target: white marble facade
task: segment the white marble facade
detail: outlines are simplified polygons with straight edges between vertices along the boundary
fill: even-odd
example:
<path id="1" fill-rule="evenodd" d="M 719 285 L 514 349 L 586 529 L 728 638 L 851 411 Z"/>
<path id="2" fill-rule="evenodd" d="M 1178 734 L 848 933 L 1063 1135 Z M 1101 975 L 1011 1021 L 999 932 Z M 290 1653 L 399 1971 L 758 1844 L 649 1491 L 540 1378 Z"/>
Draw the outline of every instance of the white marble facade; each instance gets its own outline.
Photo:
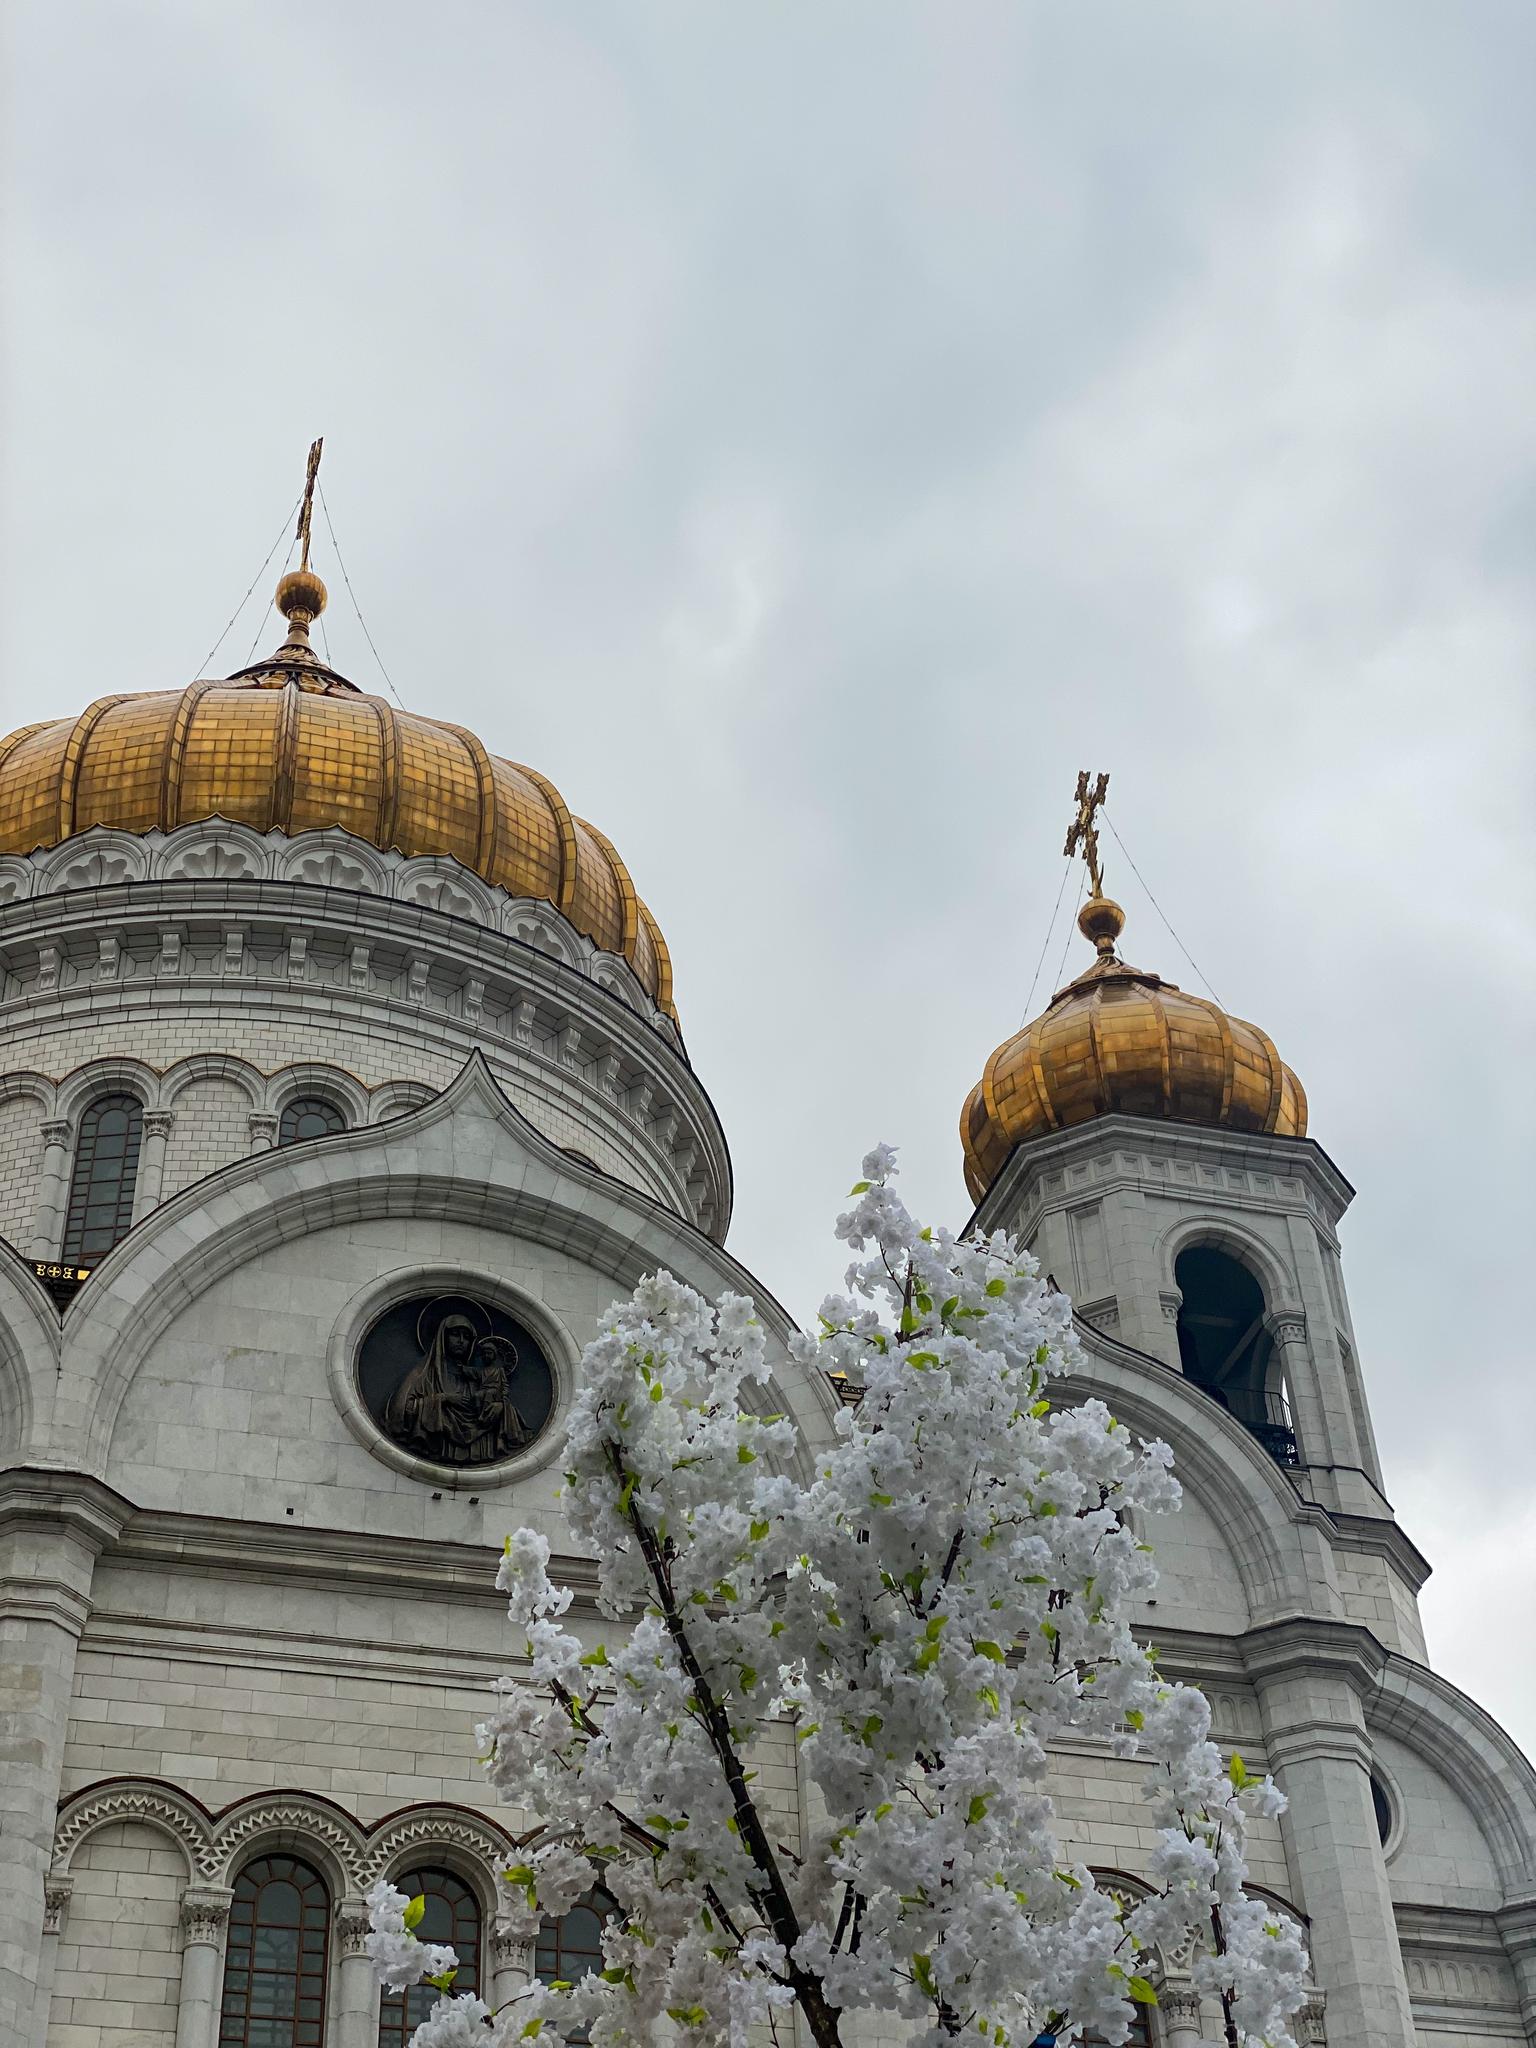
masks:
<path id="1" fill-rule="evenodd" d="M 325 2048 L 374 2048 L 379 2008 L 359 1952 L 359 1895 L 376 1876 L 429 1862 L 457 1873 L 481 1901 L 483 1981 L 509 1989 L 534 1959 L 495 1929 L 494 1868 L 538 1818 L 496 1808 L 478 1773 L 472 1729 L 488 1680 L 512 1663 L 493 1560 L 509 1525 L 541 1525 L 583 1603 L 589 1573 L 564 1536 L 556 1498 L 559 1424 L 494 1467 L 448 1474 L 386 1443 L 355 1392 L 355 1341 L 389 1302 L 457 1285 L 508 1307 L 540 1340 L 562 1403 L 603 1306 L 661 1262 L 702 1288 L 756 1293 L 777 1351 L 772 1406 L 792 1412 L 812 1448 L 832 1428 L 833 1394 L 789 1361 L 785 1314 L 723 1248 L 731 1191 L 724 1136 L 676 1035 L 627 974 L 544 905 L 512 904 L 448 862 L 403 862 L 326 832 L 307 847 L 214 824 L 165 837 L 88 833 L 45 856 L 0 862 L 0 1887 L 0 2041 L 35 2048 L 215 2048 L 232 1887 L 256 1857 L 302 1854 L 326 1888 Z M 1164 1577 L 1146 1619 L 1170 1667 L 1211 1693 L 1219 1738 L 1279 1775 L 1292 1801 L 1284 1826 L 1257 1831 L 1252 1881 L 1308 1920 L 1318 1989 L 1301 2038 L 1347 2048 L 1536 2043 L 1536 1775 L 1496 1724 L 1427 1664 L 1415 1597 L 1428 1567 L 1394 1520 L 1379 1467 L 1339 1263 L 1338 1225 L 1351 1191 L 1319 1145 L 1113 1117 L 1019 1149 L 986 1200 L 984 1218 L 1018 1226 L 1082 1307 L 1091 1382 L 1135 1428 L 1173 1443 L 1188 1503 L 1152 1535 Z M 1288 1467 L 1180 1372 L 1174 1261 L 1190 1243 L 1221 1245 L 1256 1277 L 1301 1461 Z M 144 1132 L 131 1228 L 62 1310 L 31 1267 L 58 1258 L 81 1114 L 106 1089 L 139 1099 Z M 1056 1758 L 1062 1830 L 1091 1865 L 1132 1889 L 1148 1845 L 1135 1768 L 1087 1747 Z M 1157 2048 L 1186 2048 L 1211 2027 L 1166 1957 Z M 804 1794 L 788 1739 L 758 1759 L 787 1840 L 802 1826 Z M 283 1106 L 302 1093 L 331 1101 L 343 1129 L 279 1146 Z"/>

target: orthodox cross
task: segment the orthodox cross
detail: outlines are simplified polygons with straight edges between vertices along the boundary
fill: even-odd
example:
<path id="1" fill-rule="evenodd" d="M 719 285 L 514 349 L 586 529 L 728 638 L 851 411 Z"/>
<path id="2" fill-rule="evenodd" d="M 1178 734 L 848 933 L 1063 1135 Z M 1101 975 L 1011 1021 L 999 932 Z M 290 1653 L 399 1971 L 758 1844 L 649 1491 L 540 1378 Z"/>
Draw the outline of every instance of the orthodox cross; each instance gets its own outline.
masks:
<path id="1" fill-rule="evenodd" d="M 1064 852 L 1068 858 L 1080 851 L 1087 866 L 1093 897 L 1100 897 L 1103 892 L 1098 856 L 1098 837 L 1095 824 L 1096 813 L 1106 800 L 1109 778 L 1108 772 L 1100 773 L 1090 790 L 1089 771 L 1079 771 L 1075 794 L 1077 814 L 1067 833 Z"/>
<path id="2" fill-rule="evenodd" d="M 301 569 L 308 569 L 310 546 L 312 507 L 323 443 L 323 436 L 313 442 L 308 454 L 306 478 L 295 538 L 302 543 Z"/>

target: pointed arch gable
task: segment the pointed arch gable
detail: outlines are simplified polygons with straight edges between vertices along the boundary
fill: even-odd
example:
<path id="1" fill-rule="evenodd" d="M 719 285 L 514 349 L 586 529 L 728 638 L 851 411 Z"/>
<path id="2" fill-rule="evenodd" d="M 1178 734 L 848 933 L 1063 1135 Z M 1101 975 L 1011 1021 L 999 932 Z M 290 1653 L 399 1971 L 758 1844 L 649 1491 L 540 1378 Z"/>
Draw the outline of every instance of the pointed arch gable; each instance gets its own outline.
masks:
<path id="1" fill-rule="evenodd" d="M 363 1125 L 304 1146 L 263 1152 L 233 1162 L 163 1203 L 102 1260 L 75 1300 L 67 1325 L 64 1373 L 84 1425 L 67 1448 L 93 1470 L 104 1470 L 120 1405 L 151 1345 L 213 1282 L 268 1248 L 340 1224 L 409 1215 L 497 1230 L 585 1261 L 625 1293 L 647 1272 L 666 1266 L 713 1296 L 726 1289 L 752 1295 L 776 1355 L 774 1377 L 763 1398 L 770 1407 L 798 1414 L 811 1444 L 830 1436 L 837 1404 L 824 1376 L 803 1369 L 788 1352 L 793 1323 L 778 1302 L 722 1248 L 649 1196 L 609 1177 L 595 1186 L 501 1094 L 482 1056 L 476 1052 L 450 1086 L 421 1107 L 385 1125 Z"/>

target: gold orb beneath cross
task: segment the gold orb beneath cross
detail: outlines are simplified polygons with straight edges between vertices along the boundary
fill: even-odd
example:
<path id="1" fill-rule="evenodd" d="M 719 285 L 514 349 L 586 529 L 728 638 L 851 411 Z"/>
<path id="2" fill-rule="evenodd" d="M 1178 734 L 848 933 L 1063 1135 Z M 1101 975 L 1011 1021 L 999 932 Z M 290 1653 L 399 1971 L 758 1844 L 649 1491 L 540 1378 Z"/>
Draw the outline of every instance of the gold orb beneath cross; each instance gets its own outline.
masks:
<path id="1" fill-rule="evenodd" d="M 308 624 L 322 613 L 328 601 L 328 592 L 321 578 L 307 567 L 284 574 L 277 585 L 274 601 L 279 612 L 291 622 Z"/>

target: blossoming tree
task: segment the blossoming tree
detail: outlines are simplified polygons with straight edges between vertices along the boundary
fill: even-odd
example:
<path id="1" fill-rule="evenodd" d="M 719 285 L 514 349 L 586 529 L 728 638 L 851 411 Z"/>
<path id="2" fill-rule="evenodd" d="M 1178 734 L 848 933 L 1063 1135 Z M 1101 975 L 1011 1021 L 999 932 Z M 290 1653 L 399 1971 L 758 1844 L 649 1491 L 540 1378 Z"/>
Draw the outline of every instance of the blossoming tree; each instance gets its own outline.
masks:
<path id="1" fill-rule="evenodd" d="M 1289 2045 L 1306 1963 L 1297 1929 L 1243 1892 L 1245 1819 L 1280 1811 L 1280 1794 L 1212 1746 L 1204 1696 L 1161 1677 L 1126 1616 L 1155 1580 L 1135 1519 L 1177 1504 L 1167 1446 L 1139 1443 L 1099 1400 L 1055 1402 L 1051 1389 L 1079 1357 L 1068 1303 L 1008 1236 L 967 1239 L 916 1226 L 890 1186 L 895 1155 L 878 1148 L 837 1231 L 858 1257 L 796 1356 L 857 1391 L 806 1481 L 794 1477 L 794 1426 L 752 1405 L 768 1366 L 751 1302 L 727 1295 L 714 1306 L 664 1272 L 644 1281 L 588 1347 L 569 1429 L 565 1498 L 574 1536 L 596 1556 L 601 1612 L 628 1625 L 619 1649 L 587 1648 L 561 1621 L 572 1595 L 549 1580 L 547 1541 L 526 1529 L 509 1538 L 499 1579 L 527 1648 L 527 1673 L 503 1680 L 483 1738 L 495 1787 L 546 1825 L 540 1845 L 506 1875 L 510 1918 L 529 1933 L 600 1880 L 620 1907 L 603 1935 L 604 1968 L 572 1985 L 535 1985 L 494 2016 L 476 1996 L 451 1996 L 452 1952 L 413 1937 L 420 1908 L 384 1883 L 372 1895 L 371 1955 L 385 1984 L 436 1981 L 445 1993 L 416 2037 L 418 2048 L 589 2037 L 595 2048 L 629 2048 L 669 2024 L 686 2047 L 745 2037 L 796 2009 L 817 2048 L 844 2048 L 849 2014 L 897 2014 L 929 2048 L 975 2031 L 992 2048 L 1126 2036 L 1138 2003 L 1156 2003 L 1149 1956 L 1193 1944 L 1193 1977 L 1224 2015 L 1224 2043 Z M 1067 1737 L 1145 1761 L 1155 1846 L 1146 1898 L 1129 1906 L 1105 1893 L 1056 1840 L 1046 1788 L 1048 1746 Z M 793 1848 L 753 1775 L 760 1737 L 790 1725 L 819 1818 Z"/>

